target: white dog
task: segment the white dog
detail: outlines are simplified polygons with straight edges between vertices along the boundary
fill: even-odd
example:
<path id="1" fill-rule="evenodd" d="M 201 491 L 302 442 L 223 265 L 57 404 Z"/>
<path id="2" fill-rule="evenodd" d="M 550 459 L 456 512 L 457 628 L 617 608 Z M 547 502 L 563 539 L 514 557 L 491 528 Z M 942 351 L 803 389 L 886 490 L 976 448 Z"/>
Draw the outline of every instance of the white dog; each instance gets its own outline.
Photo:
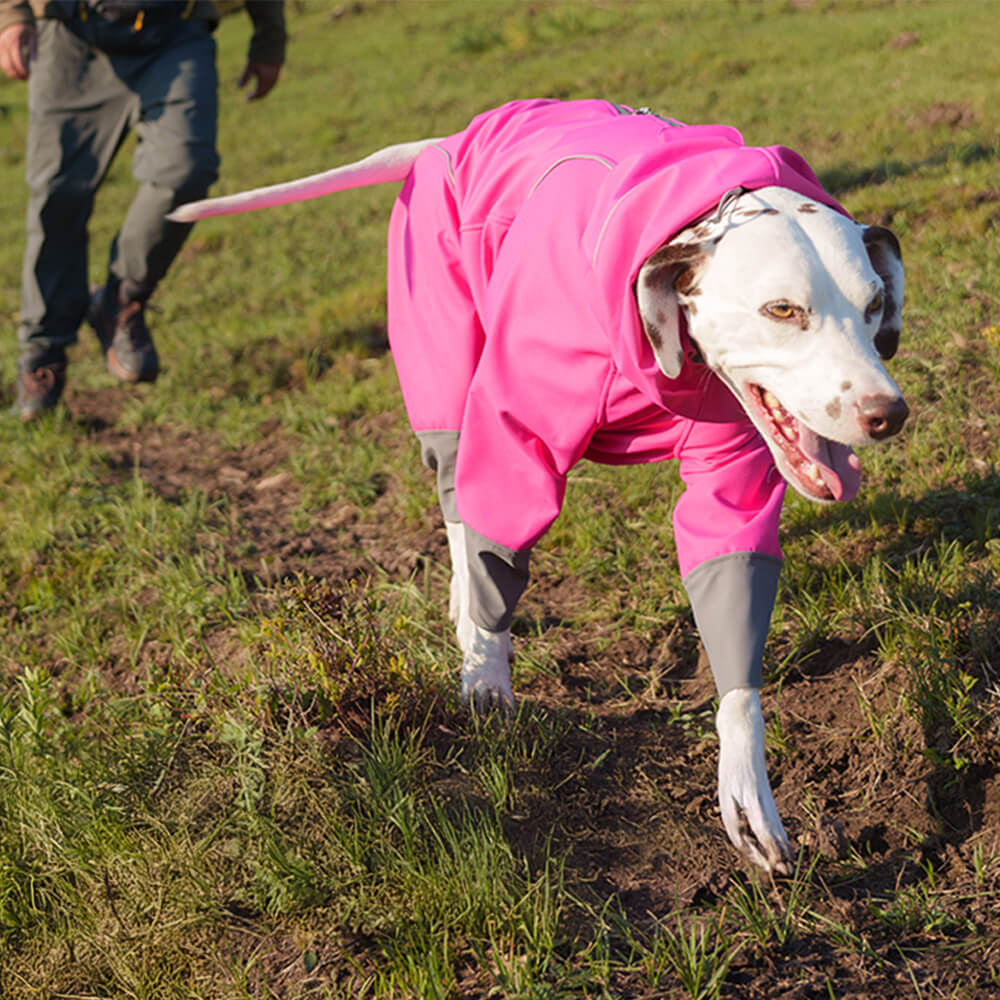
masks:
<path id="1" fill-rule="evenodd" d="M 450 609 L 463 655 L 462 694 L 480 708 L 512 705 L 510 618 L 527 581 L 529 551 L 560 511 L 567 470 L 583 457 L 614 464 L 678 458 L 687 489 L 674 510 L 674 525 L 682 575 L 719 690 L 719 801 L 725 828 L 740 852 L 766 870 L 789 872 L 794 855 L 770 791 L 764 757 L 764 726 L 759 698 L 763 651 L 781 565 L 777 529 L 785 482 L 818 503 L 852 499 L 860 483 L 860 463 L 851 448 L 896 435 L 909 413 L 899 390 L 880 362 L 895 352 L 900 331 L 903 273 L 898 243 L 887 229 L 859 225 L 826 193 L 802 159 L 784 147 L 748 148 L 734 129 L 683 124 L 601 101 L 515 102 L 480 116 L 456 136 L 388 147 L 362 161 L 302 180 L 185 206 L 170 217 L 183 223 L 375 183 L 405 181 L 389 228 L 389 335 L 407 408 L 428 465 L 436 470 L 453 566 Z"/>

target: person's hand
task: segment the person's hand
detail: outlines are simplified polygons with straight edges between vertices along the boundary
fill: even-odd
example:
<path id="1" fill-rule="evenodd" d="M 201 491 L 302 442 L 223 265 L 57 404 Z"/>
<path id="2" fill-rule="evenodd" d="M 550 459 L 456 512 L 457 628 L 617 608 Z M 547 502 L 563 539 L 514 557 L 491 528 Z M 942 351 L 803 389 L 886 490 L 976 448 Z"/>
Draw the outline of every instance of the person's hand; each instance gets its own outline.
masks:
<path id="1" fill-rule="evenodd" d="M 33 23 L 19 23 L 7 26 L 0 34 L 0 69 L 5 75 L 14 80 L 26 80 L 30 72 L 30 62 L 36 57 L 37 32 Z"/>
<path id="2" fill-rule="evenodd" d="M 248 61 L 238 82 L 237 86 L 243 88 L 250 80 L 255 80 L 255 86 L 248 96 L 248 102 L 264 97 L 269 93 L 276 83 L 282 66 L 252 61 Z"/>

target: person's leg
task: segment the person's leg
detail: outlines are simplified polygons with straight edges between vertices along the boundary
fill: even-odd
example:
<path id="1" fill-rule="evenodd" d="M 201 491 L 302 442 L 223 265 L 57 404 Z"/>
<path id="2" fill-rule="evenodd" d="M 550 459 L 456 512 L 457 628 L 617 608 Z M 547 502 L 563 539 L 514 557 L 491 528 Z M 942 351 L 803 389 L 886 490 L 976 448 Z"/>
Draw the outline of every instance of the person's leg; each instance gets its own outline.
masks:
<path id="1" fill-rule="evenodd" d="M 144 306 L 172 263 L 193 226 L 166 221 L 165 215 L 179 204 L 203 198 L 218 175 L 219 159 L 216 147 L 218 87 L 214 40 L 203 21 L 182 23 L 164 47 L 145 53 L 115 55 L 115 68 L 138 96 L 134 125 L 138 138 L 132 172 L 140 184 L 120 230 L 110 246 L 107 283 L 93 298 L 89 316 L 106 351 L 109 371 L 127 381 L 153 381 L 159 372 L 158 358 L 145 319 Z"/>
<path id="2" fill-rule="evenodd" d="M 218 176 L 220 160 L 217 150 L 218 88 L 215 41 L 204 21 L 185 22 L 168 45 L 131 81 L 140 99 L 140 111 L 135 127 L 138 138 L 132 173 L 140 184 L 109 255 L 109 273 L 133 288 L 137 298 L 147 299 L 167 272 L 193 225 L 165 221 L 166 214 L 181 204 L 204 198 Z"/>
<path id="3" fill-rule="evenodd" d="M 65 382 L 66 348 L 74 343 L 87 306 L 87 226 L 97 189 L 126 130 L 128 95 L 104 58 L 58 21 L 44 20 L 39 23 L 38 55 L 29 80 L 29 125 L 26 172 L 29 190 L 20 318 L 18 329 L 19 353 L 16 409 L 25 420 L 56 404 Z"/>

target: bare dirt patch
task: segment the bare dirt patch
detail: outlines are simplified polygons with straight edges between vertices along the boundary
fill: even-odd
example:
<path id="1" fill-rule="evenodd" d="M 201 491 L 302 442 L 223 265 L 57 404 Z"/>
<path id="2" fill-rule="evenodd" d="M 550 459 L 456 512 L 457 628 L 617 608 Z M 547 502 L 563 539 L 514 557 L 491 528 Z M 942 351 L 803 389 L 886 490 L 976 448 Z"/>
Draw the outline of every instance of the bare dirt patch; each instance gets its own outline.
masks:
<path id="1" fill-rule="evenodd" d="M 931 128 L 943 126 L 954 129 L 972 126 L 976 121 L 976 116 L 972 108 L 963 102 L 936 102 L 923 112 L 912 117 L 909 122 L 911 128 Z"/>

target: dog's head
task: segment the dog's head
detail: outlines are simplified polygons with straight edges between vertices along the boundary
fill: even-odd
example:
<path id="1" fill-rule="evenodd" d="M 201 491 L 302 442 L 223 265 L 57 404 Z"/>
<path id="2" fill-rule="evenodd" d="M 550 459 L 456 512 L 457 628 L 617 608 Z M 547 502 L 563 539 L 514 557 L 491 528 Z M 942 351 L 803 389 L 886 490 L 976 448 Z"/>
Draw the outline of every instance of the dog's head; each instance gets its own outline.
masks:
<path id="1" fill-rule="evenodd" d="M 684 231 L 651 256 L 640 270 L 635 291 L 640 316 L 661 370 L 669 378 L 677 378 L 684 360 L 677 313 L 683 308 L 690 336 L 708 365 L 729 385 L 770 447 L 781 474 L 804 496 L 822 502 L 853 498 L 860 484 L 860 464 L 852 448 L 896 435 L 909 413 L 899 389 L 880 362 L 896 353 L 900 331 L 904 276 L 898 241 L 888 229 L 862 226 L 828 207 L 784 188 L 769 187 L 728 197 L 713 216 Z"/>

